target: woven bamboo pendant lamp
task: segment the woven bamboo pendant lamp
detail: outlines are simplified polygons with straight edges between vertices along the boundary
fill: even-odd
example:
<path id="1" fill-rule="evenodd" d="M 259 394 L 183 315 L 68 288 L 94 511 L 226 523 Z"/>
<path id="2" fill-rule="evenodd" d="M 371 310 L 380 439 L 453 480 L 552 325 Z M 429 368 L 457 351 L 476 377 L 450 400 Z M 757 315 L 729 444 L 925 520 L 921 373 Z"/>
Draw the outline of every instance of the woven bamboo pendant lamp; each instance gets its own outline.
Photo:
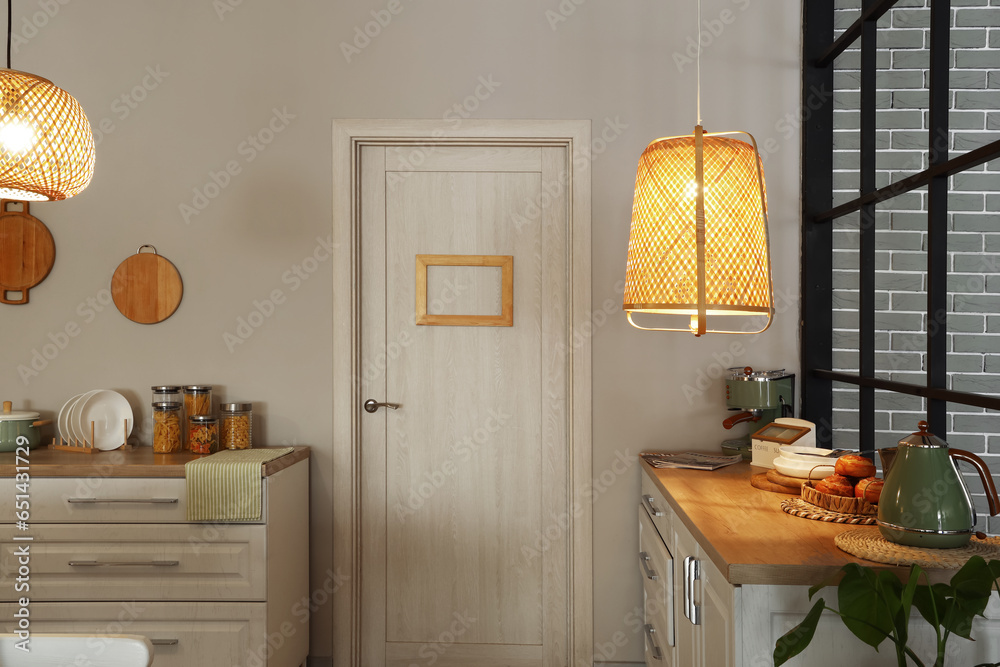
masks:
<path id="1" fill-rule="evenodd" d="M 86 188 L 93 176 L 95 157 L 95 147 L 90 125 L 80 105 L 70 94 L 43 78 L 28 73 L 10 69 L 11 28 L 11 0 L 8 0 L 7 69 L 0 69 L 0 198 L 31 201 L 62 200 L 78 194 Z"/>
<path id="2" fill-rule="evenodd" d="M 641 329 L 668 331 L 689 331 L 698 336 L 708 333 L 760 333 L 769 327 L 774 313 L 767 222 L 766 196 L 762 164 L 754 138 L 747 132 L 705 133 L 700 121 L 700 51 L 698 57 L 697 125 L 692 135 L 663 138 L 652 142 L 641 155 L 638 166 L 629 239 L 623 308 L 631 325 Z M 633 320 L 633 313 L 655 313 L 658 326 L 644 326 Z M 745 134 L 749 142 L 727 136 Z"/>
<path id="3" fill-rule="evenodd" d="M 697 337 L 705 333 L 758 333 L 770 326 L 773 310 L 765 187 L 760 158 L 752 135 L 749 143 L 724 136 L 737 133 L 706 134 L 698 124 L 693 135 L 660 139 L 650 144 L 639 160 L 628 250 L 624 306 L 630 323 L 640 329 L 693 332 Z M 642 326 L 632 319 L 635 312 L 676 315 L 687 318 L 671 326 Z"/>

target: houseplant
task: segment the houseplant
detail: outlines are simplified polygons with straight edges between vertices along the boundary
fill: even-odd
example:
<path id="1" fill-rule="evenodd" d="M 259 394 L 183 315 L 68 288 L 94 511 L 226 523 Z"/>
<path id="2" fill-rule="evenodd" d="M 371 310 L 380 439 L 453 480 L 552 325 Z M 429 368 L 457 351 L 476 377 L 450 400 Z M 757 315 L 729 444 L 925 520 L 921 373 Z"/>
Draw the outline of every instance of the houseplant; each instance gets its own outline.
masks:
<path id="1" fill-rule="evenodd" d="M 775 667 L 782 665 L 809 646 L 823 610 L 837 614 L 852 633 L 862 641 L 876 649 L 887 639 L 892 643 L 899 667 L 907 666 L 907 658 L 918 667 L 943 667 L 946 643 L 952 634 L 971 640 L 972 618 L 983 615 L 995 585 L 1000 584 L 1000 560 L 986 562 L 981 556 L 974 556 L 946 583 L 930 584 L 924 571 L 917 564 L 911 565 L 908 578 L 904 583 L 894 572 L 849 563 L 831 578 L 809 589 L 810 601 L 819 590 L 836 583 L 839 610 L 828 606 L 823 598 L 819 598 L 800 624 L 777 640 L 773 656 Z M 908 644 L 908 624 L 914 606 L 936 632 L 936 654 L 932 662 L 923 661 Z"/>

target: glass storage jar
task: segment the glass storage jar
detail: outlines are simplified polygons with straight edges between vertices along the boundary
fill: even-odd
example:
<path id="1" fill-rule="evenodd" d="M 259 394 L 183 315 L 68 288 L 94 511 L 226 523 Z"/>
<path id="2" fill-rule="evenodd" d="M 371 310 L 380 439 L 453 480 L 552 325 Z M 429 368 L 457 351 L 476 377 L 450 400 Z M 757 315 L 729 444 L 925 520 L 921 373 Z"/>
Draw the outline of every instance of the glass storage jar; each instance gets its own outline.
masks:
<path id="1" fill-rule="evenodd" d="M 213 415 L 188 415 L 188 447 L 193 454 L 212 454 L 218 450 L 219 442 L 219 427 L 218 418 Z"/>
<path id="2" fill-rule="evenodd" d="M 178 402 L 154 402 L 152 406 L 153 410 L 153 453 L 174 453 L 180 451 L 183 445 L 181 417 L 182 404 Z"/>
<path id="3" fill-rule="evenodd" d="M 180 386 L 161 385 L 163 386 L 152 386 L 152 404 L 163 403 L 181 403 L 183 399 Z"/>
<path id="4" fill-rule="evenodd" d="M 184 402 L 185 412 L 188 416 L 195 415 L 203 415 L 212 414 L 212 395 L 213 387 L 210 385 L 192 385 L 184 387 Z"/>
<path id="5" fill-rule="evenodd" d="M 252 403 L 225 403 L 220 406 L 221 416 L 221 434 L 220 447 L 227 449 L 247 449 L 252 447 Z"/>

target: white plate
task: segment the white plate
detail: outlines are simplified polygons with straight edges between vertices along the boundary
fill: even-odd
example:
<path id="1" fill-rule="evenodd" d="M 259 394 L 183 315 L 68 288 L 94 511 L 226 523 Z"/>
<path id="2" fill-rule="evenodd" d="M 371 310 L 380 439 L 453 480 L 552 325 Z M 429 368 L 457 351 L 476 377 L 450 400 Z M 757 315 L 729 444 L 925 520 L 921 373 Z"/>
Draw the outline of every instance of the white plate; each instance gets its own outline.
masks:
<path id="1" fill-rule="evenodd" d="M 85 401 L 100 390 L 91 390 L 80 395 L 70 409 L 67 421 L 68 430 L 72 438 L 79 442 L 90 441 L 90 429 L 88 424 L 86 431 L 80 428 L 80 418 L 83 406 Z"/>
<path id="2" fill-rule="evenodd" d="M 83 397 L 78 405 L 82 404 L 76 427 L 87 434 L 89 440 L 91 421 L 94 425 L 94 447 L 101 450 L 113 450 L 124 444 L 133 427 L 133 414 L 129 403 L 122 395 L 110 390 L 98 390 Z"/>
<path id="3" fill-rule="evenodd" d="M 59 434 L 64 440 L 69 440 L 72 436 L 68 423 L 69 418 L 72 407 L 83 394 L 78 394 L 67 401 L 62 407 L 57 418 L 57 423 Z"/>
<path id="4" fill-rule="evenodd" d="M 773 462 L 774 468 L 779 472 L 790 477 L 805 479 L 810 478 L 810 471 L 812 470 L 811 479 L 818 480 L 828 476 L 834 474 L 835 470 L 834 465 L 822 465 L 813 469 L 814 464 L 803 466 L 801 462 L 795 461 L 790 461 L 782 456 L 777 456 Z"/>

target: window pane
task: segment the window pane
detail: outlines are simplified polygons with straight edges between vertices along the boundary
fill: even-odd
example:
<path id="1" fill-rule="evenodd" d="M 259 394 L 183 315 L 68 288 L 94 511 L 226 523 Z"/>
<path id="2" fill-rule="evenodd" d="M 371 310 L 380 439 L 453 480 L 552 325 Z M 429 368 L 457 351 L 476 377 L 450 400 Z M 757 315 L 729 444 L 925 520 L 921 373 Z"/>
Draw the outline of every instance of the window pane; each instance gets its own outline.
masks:
<path id="1" fill-rule="evenodd" d="M 856 213 L 833 220 L 833 275 L 832 279 L 833 291 L 832 295 L 833 309 L 833 370 L 855 373 L 859 370 L 858 306 L 859 302 L 859 215 Z"/>
<path id="2" fill-rule="evenodd" d="M 832 422 L 832 448 L 857 449 L 859 445 L 858 429 L 859 425 L 859 391 L 857 386 L 833 381 L 832 398 L 833 405 Z"/>
<path id="3" fill-rule="evenodd" d="M 918 2 L 909 2 L 902 6 L 894 7 L 880 20 L 877 34 L 878 54 L 878 70 L 876 76 L 876 128 L 889 134 L 888 145 L 880 148 L 876 155 L 877 181 L 879 187 L 902 179 L 927 168 L 927 151 L 929 140 L 927 129 L 928 89 L 927 91 L 929 54 L 925 47 L 928 43 L 928 11 Z"/>
<path id="4" fill-rule="evenodd" d="M 875 297 L 876 357 L 876 377 L 920 385 L 926 385 L 926 359 L 927 343 L 925 317 L 927 306 L 926 281 L 927 265 L 926 242 L 926 188 L 906 193 L 880 203 L 876 206 L 876 293 Z"/>
<path id="5" fill-rule="evenodd" d="M 1000 256 L 996 252 L 1000 235 L 995 216 L 963 208 L 981 206 L 990 195 L 977 193 L 978 201 L 974 200 L 971 193 L 951 191 L 949 195 L 950 227 L 948 242 L 949 260 L 947 329 L 949 333 L 948 364 L 949 387 L 958 391 L 995 395 L 1000 391 L 1000 284 Z"/>

